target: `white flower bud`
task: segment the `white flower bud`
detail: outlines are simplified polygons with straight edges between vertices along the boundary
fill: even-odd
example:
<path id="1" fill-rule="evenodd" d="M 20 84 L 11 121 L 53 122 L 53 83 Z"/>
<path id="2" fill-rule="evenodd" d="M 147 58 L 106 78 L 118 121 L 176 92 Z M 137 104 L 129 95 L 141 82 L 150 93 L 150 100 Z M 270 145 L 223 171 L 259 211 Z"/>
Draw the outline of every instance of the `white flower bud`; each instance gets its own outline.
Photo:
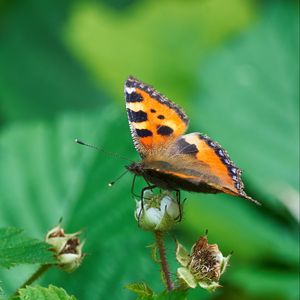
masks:
<path id="1" fill-rule="evenodd" d="M 142 202 L 141 201 L 137 201 L 135 213 L 135 216 L 138 221 L 141 228 L 152 231 L 154 230 L 165 231 L 169 230 L 177 221 L 180 217 L 180 210 L 179 203 L 174 199 L 172 193 L 164 192 L 158 195 L 153 194 L 150 190 L 145 191 Z M 143 200 L 143 209 L 142 207 Z"/>
<path id="2" fill-rule="evenodd" d="M 176 200 L 176 203 L 175 200 L 169 196 L 166 196 L 162 198 L 160 206 L 160 210 L 165 212 L 166 211 L 171 218 L 176 219 L 180 216 L 180 209 L 178 204 Z"/>

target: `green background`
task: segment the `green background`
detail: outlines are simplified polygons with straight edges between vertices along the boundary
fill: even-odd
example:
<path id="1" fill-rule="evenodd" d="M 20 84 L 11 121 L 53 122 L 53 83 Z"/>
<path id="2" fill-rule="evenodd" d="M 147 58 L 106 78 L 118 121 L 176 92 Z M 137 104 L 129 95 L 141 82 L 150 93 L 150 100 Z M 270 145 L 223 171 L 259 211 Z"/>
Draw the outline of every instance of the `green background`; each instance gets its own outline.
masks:
<path id="1" fill-rule="evenodd" d="M 234 251 L 230 266 L 221 279 L 222 288 L 211 294 L 199 288 L 190 292 L 189 299 L 295 300 L 299 298 L 299 237 L 298 233 L 299 213 L 299 66 L 299 18 L 297 1 L 204 0 L 200 1 L 152 1 L 116 0 L 110 1 L 8 0 L 0 2 L 0 110 L 1 134 L 0 165 L 1 171 L 0 226 L 14 226 L 24 228 L 29 236 L 42 239 L 47 231 L 57 223 L 60 217 L 64 218 L 63 225 L 69 233 L 85 227 L 86 244 L 84 249 L 87 255 L 81 267 L 70 275 L 53 268 L 39 283 L 45 286 L 51 283 L 64 288 L 79 299 L 135 299 L 135 295 L 123 288 L 125 284 L 144 281 L 157 291 L 162 291 L 158 265 L 151 260 L 151 250 L 145 246 L 153 244 L 153 235 L 139 229 L 133 217 L 135 202 L 130 192 L 132 176 L 127 175 L 111 189 L 106 185 L 124 171 L 124 161 L 75 144 L 73 138 L 79 138 L 134 160 L 139 159 L 133 147 L 126 116 L 123 95 L 123 82 L 130 74 L 152 85 L 184 108 L 191 120 L 189 132 L 200 131 L 217 140 L 228 152 L 235 163 L 244 170 L 243 178 L 248 194 L 262 202 L 262 208 L 241 199 L 225 195 L 183 194 L 187 198 L 183 220 L 168 237 L 168 255 L 174 256 L 174 235 L 188 248 L 208 229 L 210 242 L 218 244 L 224 255 Z M 9 296 L 34 270 L 34 266 L 20 266 L 9 271 L 0 269 L 1 286 Z M 177 262 L 171 261 L 172 272 L 176 270 Z M 144 182 L 140 179 L 136 189 L 143 187 Z"/>

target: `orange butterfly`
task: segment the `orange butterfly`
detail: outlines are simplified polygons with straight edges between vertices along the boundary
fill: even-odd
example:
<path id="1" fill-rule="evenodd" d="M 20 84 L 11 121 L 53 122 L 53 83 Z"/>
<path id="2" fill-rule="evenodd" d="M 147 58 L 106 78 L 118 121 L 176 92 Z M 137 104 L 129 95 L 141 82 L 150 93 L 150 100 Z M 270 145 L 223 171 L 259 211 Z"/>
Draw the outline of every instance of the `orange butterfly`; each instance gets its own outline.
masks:
<path id="1" fill-rule="evenodd" d="M 258 202 L 247 195 L 243 190 L 244 186 L 241 180 L 241 171 L 232 162 L 226 152 L 219 144 L 212 140 L 207 136 L 200 133 L 193 133 L 182 135 L 186 130 L 188 126 L 189 120 L 185 113 L 173 102 L 146 84 L 130 76 L 125 83 L 125 92 L 126 106 L 130 128 L 134 144 L 142 159 L 141 162 L 133 163 L 126 168 L 136 175 L 144 177 L 146 181 L 151 183 L 155 186 L 163 189 L 176 191 L 183 190 L 207 193 L 224 193 L 241 197 L 259 204 Z"/>

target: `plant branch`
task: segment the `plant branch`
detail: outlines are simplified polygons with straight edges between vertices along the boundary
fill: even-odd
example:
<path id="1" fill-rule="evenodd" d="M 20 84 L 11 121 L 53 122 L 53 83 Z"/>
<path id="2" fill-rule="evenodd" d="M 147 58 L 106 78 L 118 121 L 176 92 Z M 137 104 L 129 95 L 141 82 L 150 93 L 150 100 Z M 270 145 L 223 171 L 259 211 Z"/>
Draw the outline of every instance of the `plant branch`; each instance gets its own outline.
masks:
<path id="1" fill-rule="evenodd" d="M 36 272 L 35 272 L 19 287 L 16 291 L 13 296 L 17 296 L 19 294 L 19 290 L 26 287 L 26 286 L 30 285 L 45 273 L 53 264 L 44 264 L 39 267 Z"/>
<path id="2" fill-rule="evenodd" d="M 163 236 L 163 232 L 161 231 L 155 231 L 156 244 L 159 251 L 160 259 L 161 270 L 164 278 L 164 282 L 168 291 L 172 291 L 173 289 L 173 284 L 170 277 L 169 266 L 167 260 L 164 242 Z"/>

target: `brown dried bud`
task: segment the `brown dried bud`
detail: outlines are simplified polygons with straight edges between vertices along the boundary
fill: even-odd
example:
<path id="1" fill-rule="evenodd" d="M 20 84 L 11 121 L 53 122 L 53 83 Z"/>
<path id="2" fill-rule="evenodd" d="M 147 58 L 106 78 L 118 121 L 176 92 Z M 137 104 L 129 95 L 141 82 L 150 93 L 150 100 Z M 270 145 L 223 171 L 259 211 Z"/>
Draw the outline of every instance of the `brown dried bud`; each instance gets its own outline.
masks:
<path id="1" fill-rule="evenodd" d="M 190 254 L 186 251 L 182 245 L 178 243 L 177 247 L 176 256 L 177 259 L 182 266 L 182 267 L 177 270 L 178 277 L 189 287 L 195 288 L 197 285 L 197 283 L 203 288 L 210 290 L 214 290 L 218 287 L 220 287 L 219 282 L 220 277 L 224 272 L 228 264 L 231 255 L 224 257 L 220 251 L 217 244 L 208 244 L 207 236 L 203 236 L 193 246 Z"/>
<path id="2" fill-rule="evenodd" d="M 80 239 L 78 237 L 81 231 L 70 234 L 65 234 L 63 228 L 59 225 L 55 227 L 48 232 L 46 236 L 46 242 L 53 246 L 52 250 L 56 253 L 56 256 L 60 267 L 64 270 L 68 272 L 72 272 L 73 271 L 80 266 L 82 260 L 84 256 L 82 252 L 82 247 L 83 249 L 84 242 L 80 243 Z"/>

